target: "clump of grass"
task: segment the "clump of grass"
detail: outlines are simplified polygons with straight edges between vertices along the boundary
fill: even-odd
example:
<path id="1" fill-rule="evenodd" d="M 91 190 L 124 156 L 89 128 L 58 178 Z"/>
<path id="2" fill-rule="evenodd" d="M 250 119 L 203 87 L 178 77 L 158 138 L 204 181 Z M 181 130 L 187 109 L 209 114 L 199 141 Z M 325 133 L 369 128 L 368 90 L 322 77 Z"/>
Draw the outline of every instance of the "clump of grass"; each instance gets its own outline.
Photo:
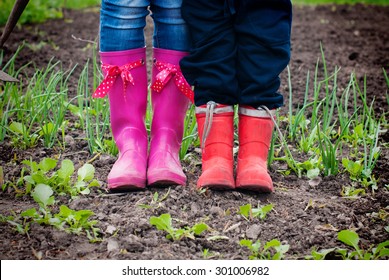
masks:
<path id="1" fill-rule="evenodd" d="M 304 96 L 304 100 L 301 106 L 293 109 L 293 95 L 291 83 L 292 78 L 288 67 L 289 99 L 289 111 L 287 117 L 277 117 L 278 123 L 286 123 L 285 135 L 277 140 L 273 138 L 269 156 L 270 162 L 277 161 L 286 161 L 289 170 L 281 170 L 285 175 L 294 172 L 300 177 L 304 175 L 310 178 L 321 176 L 327 176 L 336 175 L 340 172 L 349 172 L 352 178 L 366 188 L 371 188 L 374 192 L 377 188 L 377 181 L 372 174 L 380 154 L 380 148 L 379 135 L 384 131 L 380 128 L 387 123 L 385 111 L 378 119 L 373 110 L 374 100 L 368 105 L 367 96 L 366 76 L 361 88 L 355 73 L 350 74 L 350 79 L 345 89 L 340 93 L 337 80 L 340 69 L 336 66 L 331 73 L 327 67 L 323 48 L 321 46 L 321 58 L 316 64 L 315 73 L 311 84 L 310 72 L 308 71 Z M 294 158 L 297 153 L 306 160 L 299 162 Z M 389 80 L 384 69 L 385 78 L 389 86 Z M 349 107 L 353 108 L 351 113 Z"/>

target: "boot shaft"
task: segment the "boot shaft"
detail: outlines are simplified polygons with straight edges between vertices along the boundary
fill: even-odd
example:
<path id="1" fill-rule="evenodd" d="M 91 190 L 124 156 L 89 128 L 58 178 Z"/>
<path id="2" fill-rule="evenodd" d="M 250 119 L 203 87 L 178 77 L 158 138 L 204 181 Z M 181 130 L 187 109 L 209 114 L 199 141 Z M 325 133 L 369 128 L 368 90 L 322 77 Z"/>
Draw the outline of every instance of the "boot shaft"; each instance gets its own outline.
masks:
<path id="1" fill-rule="evenodd" d="M 210 112 L 206 105 L 200 107 L 196 107 L 196 117 L 200 141 L 202 149 L 202 158 L 203 162 L 216 157 L 220 157 L 229 160 L 233 161 L 233 154 L 232 154 L 234 134 L 234 125 L 233 121 L 234 117 L 234 113 L 233 106 L 221 105 L 220 104 L 215 106 L 213 112 Z"/>
<path id="2" fill-rule="evenodd" d="M 119 67 L 121 72 L 117 76 L 113 82 L 108 94 L 109 98 L 110 108 L 111 127 L 113 135 L 117 143 L 120 150 L 121 143 L 117 142 L 121 134 L 130 127 L 138 129 L 142 135 L 147 135 L 144 122 L 147 105 L 147 80 L 146 57 L 146 52 L 145 48 L 132 50 L 115 52 L 101 52 L 100 55 L 103 66 L 103 71 L 106 78 L 110 73 L 106 70 L 106 66 Z M 129 69 L 124 67 L 130 65 Z"/>
<path id="3" fill-rule="evenodd" d="M 157 79 L 166 79 L 165 84 L 158 89 L 158 91 L 151 89 L 151 97 L 153 113 L 153 117 L 151 127 L 151 138 L 158 137 L 157 132 L 159 129 L 170 130 L 173 138 L 171 140 L 172 143 L 176 143 L 180 145 L 182 140 L 184 120 L 189 104 L 189 100 L 180 90 L 177 86 L 174 80 L 176 76 L 181 74 L 179 66 L 179 61 L 188 54 L 184 52 L 154 48 L 153 51 L 154 61 L 152 71 L 152 86 L 156 85 Z M 157 63 L 171 66 L 171 68 L 162 69 L 157 67 Z"/>
<path id="4" fill-rule="evenodd" d="M 246 158 L 251 156 L 255 156 L 259 157 L 264 160 L 267 160 L 268 153 L 272 137 L 274 126 L 273 120 L 272 119 L 265 110 L 260 110 L 248 107 L 239 107 L 239 123 L 238 127 L 239 143 L 239 158 Z"/>

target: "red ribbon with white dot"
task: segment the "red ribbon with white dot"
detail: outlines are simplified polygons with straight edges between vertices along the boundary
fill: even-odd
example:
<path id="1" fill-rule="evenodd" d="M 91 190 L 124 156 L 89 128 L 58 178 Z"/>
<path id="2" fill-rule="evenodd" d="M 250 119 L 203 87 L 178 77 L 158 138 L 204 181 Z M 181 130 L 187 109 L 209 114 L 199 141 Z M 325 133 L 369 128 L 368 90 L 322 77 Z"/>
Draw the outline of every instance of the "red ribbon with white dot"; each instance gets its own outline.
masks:
<path id="1" fill-rule="evenodd" d="M 194 103 L 194 93 L 188 83 L 185 79 L 181 71 L 180 67 L 172 64 L 155 61 L 154 65 L 160 72 L 155 76 L 155 81 L 151 87 L 155 91 L 160 93 L 169 81 L 173 78 L 176 85 L 181 92 L 188 98 L 189 98 L 192 103 Z"/>
<path id="2" fill-rule="evenodd" d="M 123 83 L 123 89 L 125 94 L 128 83 L 134 85 L 135 83 L 130 71 L 134 68 L 138 67 L 144 64 L 143 58 L 139 60 L 122 66 L 111 65 L 107 64 L 102 64 L 102 69 L 104 73 L 106 73 L 105 77 L 101 83 L 96 89 L 92 96 L 94 98 L 102 98 L 106 96 L 109 92 L 114 83 L 119 75 L 121 76 Z"/>

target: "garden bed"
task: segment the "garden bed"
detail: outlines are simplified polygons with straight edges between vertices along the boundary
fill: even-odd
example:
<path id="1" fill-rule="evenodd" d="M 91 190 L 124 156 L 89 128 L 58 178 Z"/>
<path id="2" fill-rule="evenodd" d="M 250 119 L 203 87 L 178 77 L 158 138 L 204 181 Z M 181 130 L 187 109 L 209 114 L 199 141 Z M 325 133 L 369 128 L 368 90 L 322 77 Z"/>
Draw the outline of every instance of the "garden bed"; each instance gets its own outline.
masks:
<path id="1" fill-rule="evenodd" d="M 148 188 L 144 191 L 121 194 L 106 193 L 106 177 L 116 157 L 105 153 L 90 154 L 85 132 L 73 124 L 77 121 L 73 115 L 67 114 L 68 125 L 65 149 L 56 144 L 51 148 L 44 147 L 41 140 L 32 148 L 20 148 L 9 135 L 0 144 L 0 165 L 3 169 L 5 182 L 15 182 L 20 178 L 24 160 L 40 161 L 45 157 L 59 160 L 70 159 L 74 164 L 76 170 L 88 162 L 96 168 L 95 177 L 101 184 L 101 188 L 91 187 L 91 193 L 72 200 L 67 196 L 57 196 L 55 205 L 50 210 L 58 214 L 60 204 L 75 210 L 87 209 L 95 212 L 91 218 L 98 222 L 94 227 L 102 231 L 98 234 L 88 238 L 84 231 L 79 235 L 61 230 L 49 225 L 31 223 L 25 234 L 19 233 L 12 221 L 21 223 L 20 214 L 25 210 L 39 207 L 30 195 L 17 195 L 18 190 L 9 185 L 1 194 L 0 211 L 2 218 L 0 225 L 0 259 L 201 259 L 205 258 L 222 259 L 248 259 L 252 252 L 240 243 L 243 239 L 265 242 L 275 239 L 288 246 L 288 251 L 283 255 L 283 259 L 302 259 L 312 256 L 312 250 L 333 249 L 325 258 L 341 258 L 335 248 L 354 249 L 338 239 L 338 233 L 344 230 L 356 231 L 360 239 L 359 247 L 366 251 L 389 239 L 388 226 L 389 134 L 382 125 L 379 135 L 380 156 L 373 171 L 378 186 L 374 190 L 351 178 L 343 168 L 335 175 L 308 178 L 305 173 L 300 176 L 287 171 L 282 161 L 274 161 L 270 170 L 275 186 L 275 192 L 271 194 L 259 194 L 241 191 L 196 191 L 196 182 L 201 170 L 199 148 L 189 147 L 190 156 L 183 160 L 184 170 L 188 178 L 187 185 L 168 188 Z M 385 93 L 389 90 L 382 69 L 389 70 L 389 31 L 386 24 L 389 20 L 389 7 L 356 5 L 343 6 L 295 7 L 292 34 L 292 57 L 290 65 L 290 79 L 293 90 L 293 109 L 301 108 L 304 103 L 304 96 L 308 70 L 312 79 L 319 59 L 318 68 L 322 69 L 324 65 L 320 45 L 322 45 L 326 68 L 332 73 L 338 65 L 337 84 L 340 93 L 349 86 L 351 74 L 355 71 L 355 80 L 362 89 L 366 75 L 366 101 L 369 105 L 374 99 L 373 110 L 378 118 L 388 113 L 388 101 Z M 9 60 L 23 40 L 27 43 L 14 60 L 16 69 L 32 61 L 37 68 L 45 68 L 50 61 L 61 61 L 64 70 L 71 69 L 78 64 L 69 79 L 69 97 L 76 96 L 79 77 L 87 60 L 92 59 L 94 42 L 98 36 L 99 14 L 96 10 L 66 11 L 64 20 L 53 20 L 43 24 L 23 26 L 15 30 L 6 45 L 3 61 Z M 173 241 L 165 237 L 167 233 L 156 229 L 149 221 L 152 216 L 158 217 L 163 214 L 170 214 L 175 228 L 191 227 L 205 222 L 209 228 L 198 236 L 179 238 Z M 240 207 L 248 204 L 255 208 L 271 204 L 273 208 L 264 219 L 245 217 L 240 212 Z M 288 97 L 289 87 L 287 70 L 282 75 L 282 90 L 285 94 L 286 106 L 280 110 L 280 115 L 288 116 Z M 36 70 L 31 64 L 23 69 L 17 78 L 31 77 Z M 345 194 L 345 189 L 362 189 L 364 193 L 351 198 Z M 301 161 L 307 159 L 296 149 L 292 149 L 294 158 Z M 151 34 L 151 23 L 146 30 L 149 47 Z M 30 80 L 23 80 L 26 87 Z M 350 105 L 351 115 L 354 108 Z"/>

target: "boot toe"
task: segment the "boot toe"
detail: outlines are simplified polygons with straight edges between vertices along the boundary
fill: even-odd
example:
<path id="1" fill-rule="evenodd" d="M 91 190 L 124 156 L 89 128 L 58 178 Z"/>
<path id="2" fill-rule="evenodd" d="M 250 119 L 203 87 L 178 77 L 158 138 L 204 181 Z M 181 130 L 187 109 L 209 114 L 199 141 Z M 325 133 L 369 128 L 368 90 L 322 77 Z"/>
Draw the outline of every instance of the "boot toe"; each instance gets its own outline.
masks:
<path id="1" fill-rule="evenodd" d="M 249 190 L 259 192 L 273 192 L 273 183 L 271 178 L 266 169 L 260 166 L 256 166 L 255 168 L 248 168 L 238 172 L 238 175 L 236 179 L 236 188 Z"/>

